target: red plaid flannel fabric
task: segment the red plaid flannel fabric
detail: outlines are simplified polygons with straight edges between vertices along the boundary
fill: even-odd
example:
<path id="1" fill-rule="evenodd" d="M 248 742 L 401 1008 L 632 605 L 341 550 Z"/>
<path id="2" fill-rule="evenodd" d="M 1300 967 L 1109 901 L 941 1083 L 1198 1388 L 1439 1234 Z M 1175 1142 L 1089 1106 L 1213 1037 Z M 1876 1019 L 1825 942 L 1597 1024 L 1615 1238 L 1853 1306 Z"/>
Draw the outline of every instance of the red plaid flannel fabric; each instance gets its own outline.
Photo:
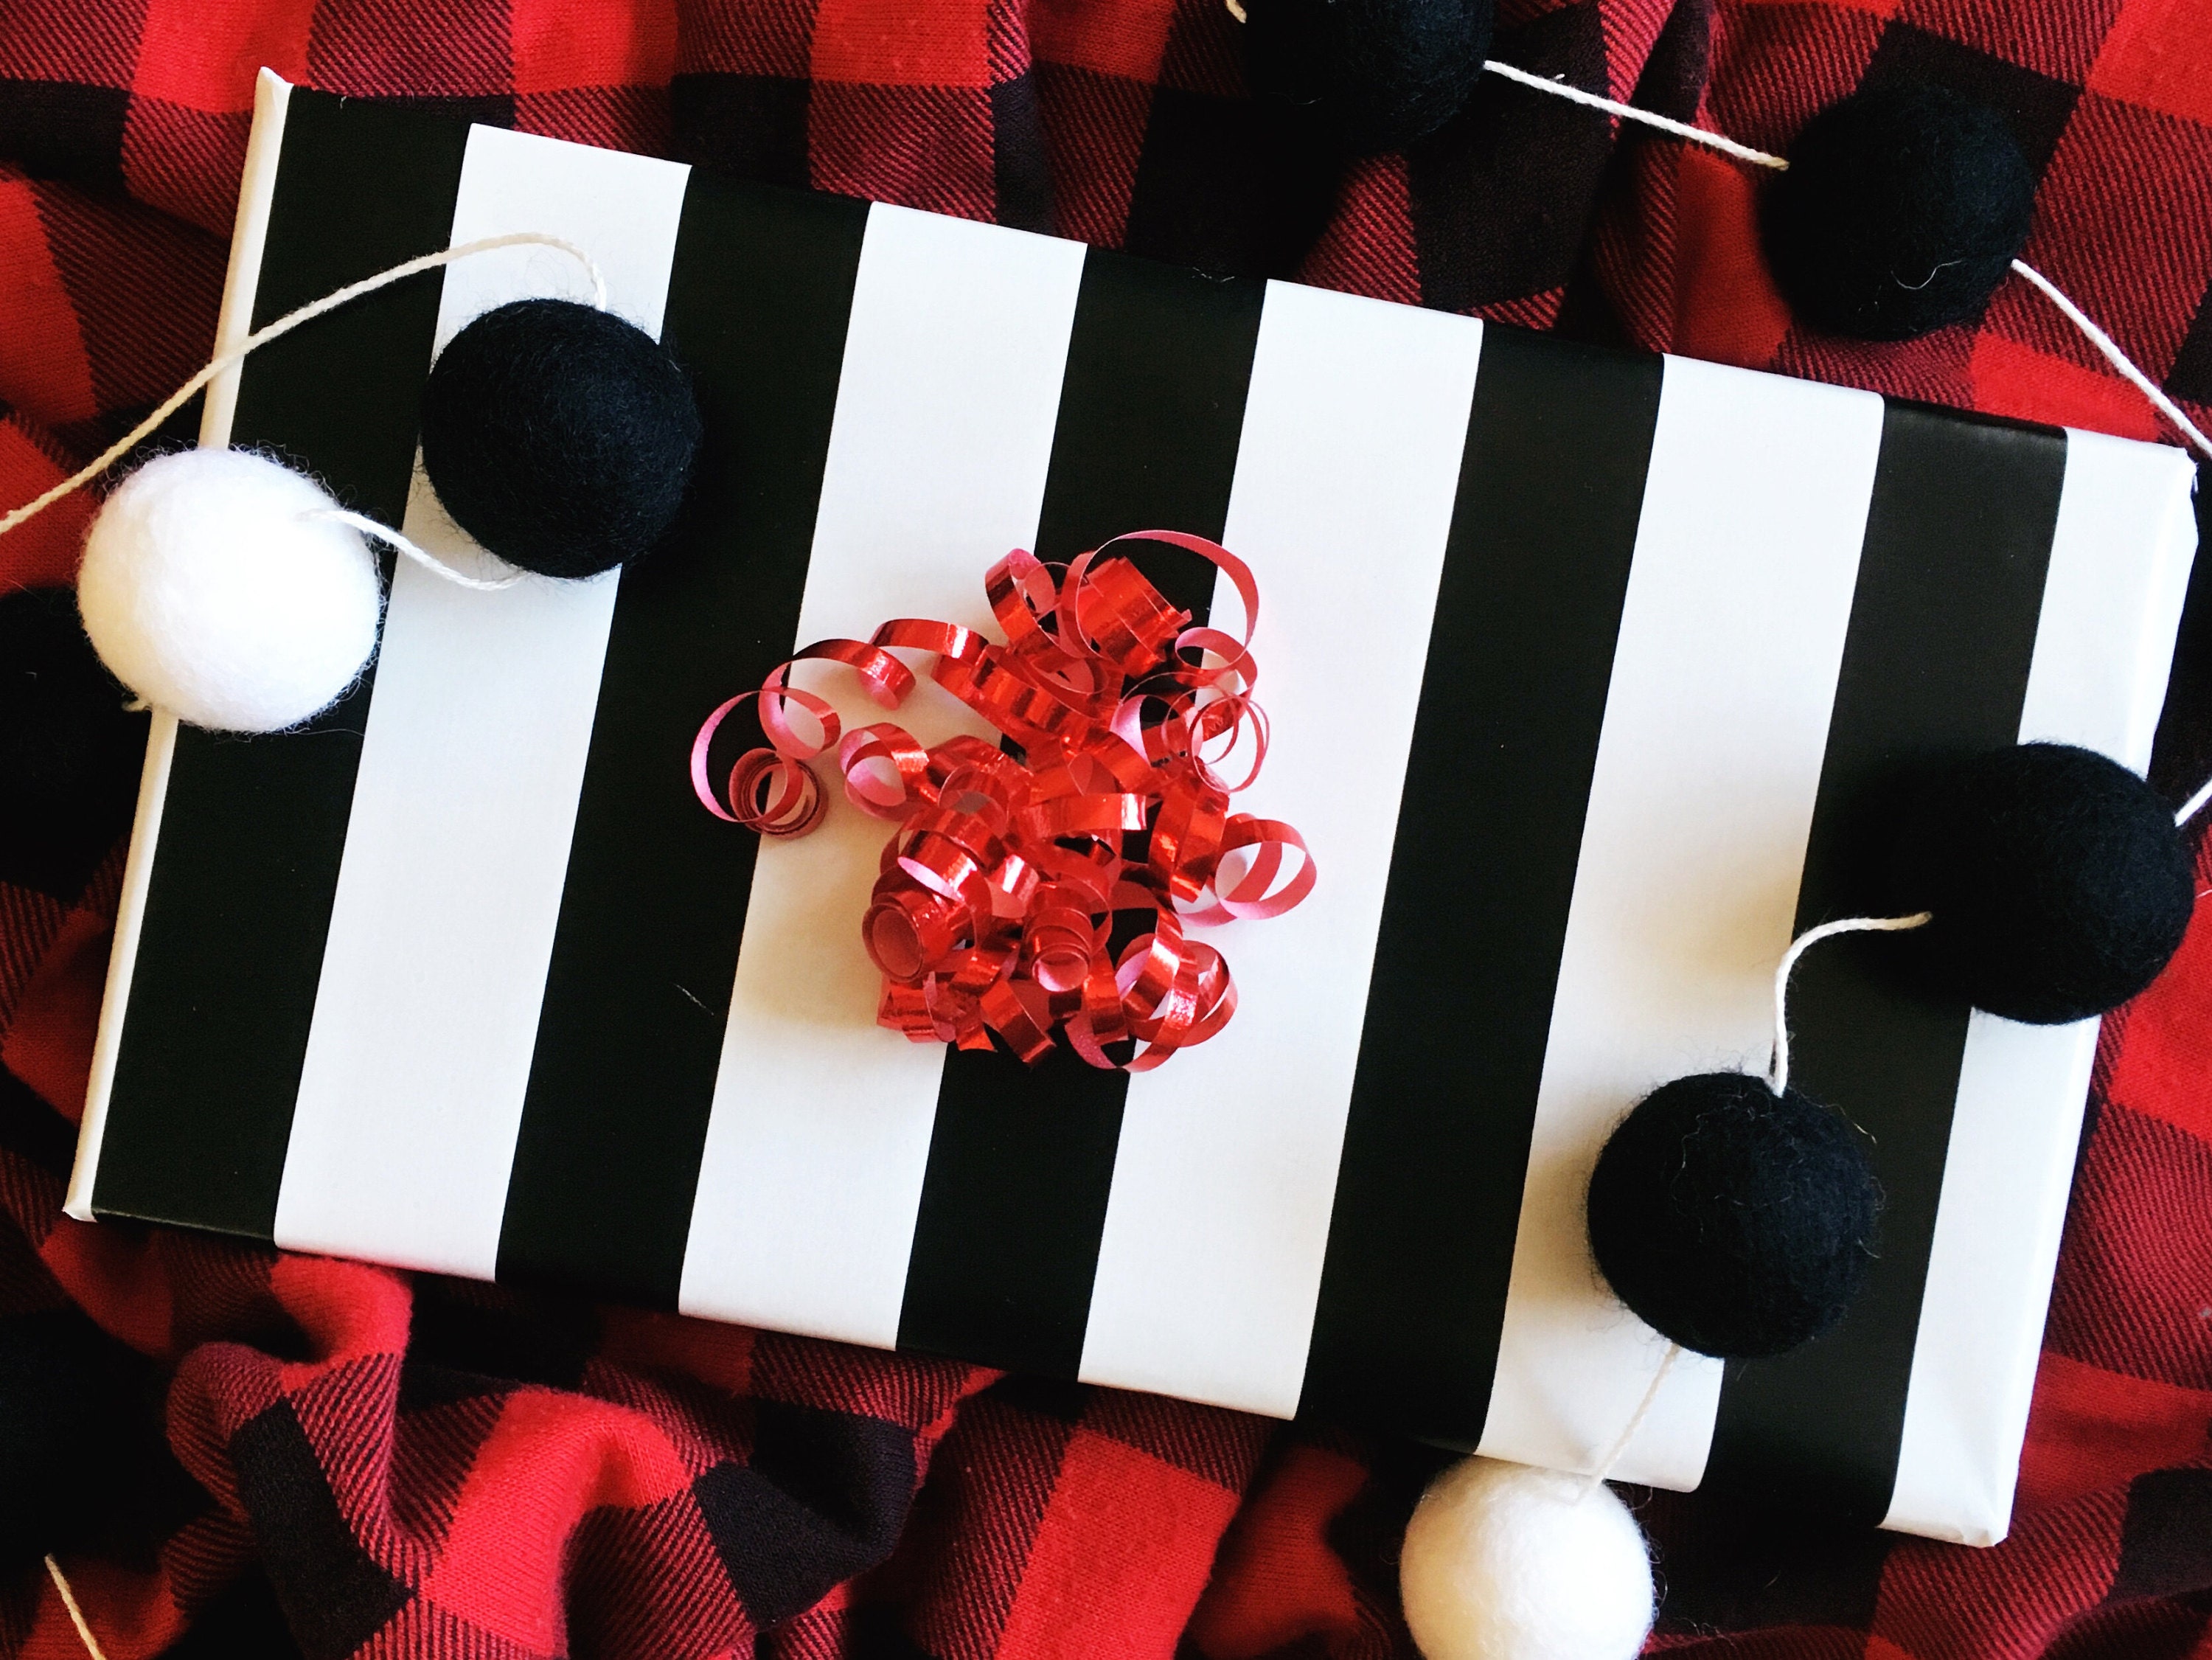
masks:
<path id="1" fill-rule="evenodd" d="M 1392 1593 L 1396 1535 L 1437 1455 L 1192 1407 L 162 1234 L 70 1223 L 58 1210 L 99 998 L 119 867 L 93 848 L 66 891 L 0 883 L 0 1319 L 97 1321 L 118 1376 L 145 1388 L 147 1446 L 121 1463 L 96 1533 L 64 1559 L 108 1654 L 393 1656 L 1160 1657 L 1218 1660 L 1410 1654 Z M 1857 346 L 1795 329 L 1756 255 L 1753 176 L 1707 153 L 1492 82 L 1461 120 L 1410 154 L 1326 167 L 1242 94 L 1233 23 L 1212 0 L 14 0 L 0 8 L 0 502 L 24 501 L 98 448 L 204 361 L 257 67 L 343 94 L 427 100 L 478 119 L 1130 248 L 1998 411 L 2160 438 L 2155 417 L 2033 294 L 2009 283 L 1981 320 L 1905 346 Z M 1692 1496 L 1646 1501 L 1667 1598 L 1657 1648 L 1877 1660 L 2212 1657 L 2212 922 L 2160 986 L 2107 1025 L 2009 1541 L 1987 1553 L 1812 1526 Z M 1869 79 L 1932 76 L 2004 108 L 2041 178 L 2030 259 L 2080 299 L 2192 414 L 2212 415 L 2212 16 L 2202 0 L 1507 0 L 1496 55 L 1777 149 L 1813 110 Z M 2212 583 L 2191 613 L 2155 775 L 2178 794 L 2212 770 Z M 0 1590 L 0 1653 L 75 1656 L 78 1642 L 44 1576 L 13 1566 Z M 0 587 L 66 583 L 88 508 L 76 502 L 0 542 Z"/>

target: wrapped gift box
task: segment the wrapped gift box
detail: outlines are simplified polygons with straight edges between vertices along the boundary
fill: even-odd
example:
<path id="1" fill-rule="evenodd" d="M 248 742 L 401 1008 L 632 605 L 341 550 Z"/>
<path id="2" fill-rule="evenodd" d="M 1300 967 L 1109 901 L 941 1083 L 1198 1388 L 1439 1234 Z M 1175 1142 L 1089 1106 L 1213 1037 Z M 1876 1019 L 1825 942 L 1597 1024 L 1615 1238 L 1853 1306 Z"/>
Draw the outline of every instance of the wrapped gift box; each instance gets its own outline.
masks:
<path id="1" fill-rule="evenodd" d="M 177 1224 L 450 1274 L 559 1284 L 702 1315 L 1286 1414 L 1327 1414 L 1559 1468 L 1587 1468 L 1628 1421 L 1665 1345 L 1607 1294 L 1586 1255 L 1580 1195 L 1604 1134 L 1644 1091 L 1682 1072 L 1765 1063 L 1771 967 L 1794 932 L 1850 908 L 1844 870 L 1874 780 L 1912 757 L 2052 737 L 2146 763 L 2193 550 L 2190 465 L 2177 450 L 1984 419 L 1699 362 L 1609 353 L 1447 315 L 1288 284 L 1218 279 L 973 222 L 739 185 L 678 166 L 315 94 L 264 76 L 224 308 L 224 338 L 414 253 L 506 230 L 553 232 L 591 250 L 622 313 L 667 338 L 694 374 L 710 433 L 692 508 L 675 544 L 621 574 L 478 593 L 398 567 L 374 675 L 303 731 L 246 741 L 155 722 L 70 1211 Z M 1299 825 L 1322 868 L 1315 896 L 1284 919 L 1219 930 L 1243 1003 L 1223 1036 L 1139 1078 L 915 1045 L 873 1025 L 878 985 L 857 934 L 885 827 L 840 806 L 812 836 L 764 845 L 700 810 L 684 763 L 702 716 L 806 642 L 912 615 L 988 625 L 981 571 L 1015 545 L 1055 560 L 1149 526 L 1218 538 L 1252 563 L 1264 595 L 1255 643 L 1275 746 L 1246 807 Z M 1793 1001 L 1799 1081 L 1865 1128 L 1888 1199 L 1871 1287 L 1840 1330 L 1777 1361 L 1678 1365 L 1617 1474 L 1677 1488 L 1724 1473 L 1899 1529 L 1985 1543 L 2004 1531 L 2097 1027 L 2027 1028 L 1897 990 L 1875 941 L 1851 940 L 1808 958 Z M 349 503 L 462 562 L 483 556 L 441 514 L 416 465 L 415 402 L 436 344 L 507 298 L 588 292 L 574 261 L 532 246 L 467 259 L 301 329 L 210 392 L 205 441 L 269 447 L 309 465 Z M 1199 562 L 1158 550 L 1145 568 L 1176 603 L 1234 625 L 1237 595 Z M 924 741 L 979 727 L 928 690 L 908 707 Z M 818 682 L 851 715 L 878 718 L 830 671 Z"/>

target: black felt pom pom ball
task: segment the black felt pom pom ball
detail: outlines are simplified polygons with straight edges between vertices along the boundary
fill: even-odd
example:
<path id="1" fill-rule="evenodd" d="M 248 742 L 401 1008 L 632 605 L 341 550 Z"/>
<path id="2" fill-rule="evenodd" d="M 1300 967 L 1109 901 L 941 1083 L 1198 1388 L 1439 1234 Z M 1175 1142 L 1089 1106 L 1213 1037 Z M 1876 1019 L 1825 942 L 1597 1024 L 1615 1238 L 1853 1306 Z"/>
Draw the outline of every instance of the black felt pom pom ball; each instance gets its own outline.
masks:
<path id="1" fill-rule="evenodd" d="M 569 578 L 593 575 L 647 552 L 668 529 L 680 508 L 701 439 L 701 422 L 689 382 L 673 356 L 643 331 L 609 313 L 567 301 L 530 300 L 504 305 L 474 319 L 447 344 L 434 365 L 423 393 L 420 430 L 424 468 L 447 512 L 483 546 L 509 562 L 546 575 Z"/>
<path id="2" fill-rule="evenodd" d="M 83 630 L 70 589 L 25 589 L 0 598 L 0 879 L 71 897 L 129 824 L 143 753 L 148 717 L 125 709 L 129 695 L 100 663 Z"/>
<path id="3" fill-rule="evenodd" d="M 1769 185 L 1760 213 L 1763 242 L 1778 286 L 1801 319 L 1832 331 L 1875 340 L 1902 340 L 1978 315 L 2027 239 L 2033 208 L 2034 176 L 2002 116 L 1936 85 L 1901 85 L 1866 89 L 1825 109 L 1807 124 L 1788 152 L 1789 167 Z"/>
<path id="4" fill-rule="evenodd" d="M 1352 155 L 1398 149 L 1441 126 L 1460 110 L 1480 76 L 1492 32 L 1492 0 L 1247 0 L 1243 43 L 1248 78 L 1255 94 L 1294 106 L 1318 136 Z"/>
<path id="5" fill-rule="evenodd" d="M 1792 1089 L 1778 1097 L 1760 1078 L 1726 1072 L 1680 1078 L 1651 1092 L 1615 1130 L 1600 1157 L 1587 1197 L 1589 1239 L 1599 1268 L 1623 1302 L 1650 1325 L 1688 1349 L 1713 1356 L 1753 1358 L 1784 1353 L 1827 1331 L 1842 1318 L 1865 1278 L 1881 1193 L 1856 1132 L 1839 1116 Z"/>
<path id="6" fill-rule="evenodd" d="M 2131 998 L 2156 977 L 2178 950 L 2192 914 L 2196 893 L 2188 850 L 2166 804 L 2144 780 L 2104 756 L 2069 745 L 2039 742 L 1991 752 L 1928 779 L 1900 802 L 1891 874 L 1895 899 L 1904 909 L 1930 911 L 1932 921 L 1907 941 L 1948 988 L 1979 1008 L 2018 1020 L 2046 1025 L 2097 1015 Z"/>

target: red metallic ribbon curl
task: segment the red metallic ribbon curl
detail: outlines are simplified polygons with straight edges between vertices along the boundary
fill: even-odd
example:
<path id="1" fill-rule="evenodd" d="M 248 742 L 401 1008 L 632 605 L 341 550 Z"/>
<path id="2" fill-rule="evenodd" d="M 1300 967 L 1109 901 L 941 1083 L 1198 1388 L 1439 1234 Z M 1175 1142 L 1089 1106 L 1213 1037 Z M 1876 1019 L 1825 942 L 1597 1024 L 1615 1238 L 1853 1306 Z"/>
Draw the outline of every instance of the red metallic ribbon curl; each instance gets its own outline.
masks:
<path id="1" fill-rule="evenodd" d="M 1188 934 L 1190 927 L 1283 915 L 1311 892 L 1317 867 L 1290 824 L 1228 811 L 1231 796 L 1256 779 L 1268 747 L 1267 720 L 1251 694 L 1258 670 L 1249 647 L 1259 598 L 1249 569 L 1218 544 L 1179 532 L 1146 530 L 1120 538 L 1075 560 L 1061 576 L 1022 550 L 991 567 L 984 586 L 1003 645 L 965 627 L 920 618 L 887 621 L 869 641 L 817 642 L 709 714 L 693 742 L 690 775 L 701 802 L 720 818 L 770 836 L 802 836 L 820 822 L 828 800 L 811 762 L 833 751 L 848 800 L 863 812 L 896 823 L 861 927 L 863 945 L 884 978 L 878 1022 L 918 1041 L 987 1049 L 996 1038 L 1034 1064 L 1061 1037 L 1091 1066 L 1142 1072 L 1220 1031 L 1236 1011 L 1237 990 L 1220 952 Z M 1018 745 L 1021 758 L 968 734 L 928 747 L 889 721 L 846 731 L 828 702 L 789 684 L 799 661 L 843 663 L 884 708 L 898 709 L 917 682 L 893 648 L 933 654 L 930 678 Z M 1204 556 L 1229 578 L 1243 601 L 1244 635 L 1192 625 L 1114 545 L 1131 539 L 1162 542 Z M 750 699 L 769 745 L 740 756 L 717 791 L 709 776 L 708 747 L 725 720 Z M 1248 748 L 1250 757 L 1234 782 L 1215 770 Z"/>

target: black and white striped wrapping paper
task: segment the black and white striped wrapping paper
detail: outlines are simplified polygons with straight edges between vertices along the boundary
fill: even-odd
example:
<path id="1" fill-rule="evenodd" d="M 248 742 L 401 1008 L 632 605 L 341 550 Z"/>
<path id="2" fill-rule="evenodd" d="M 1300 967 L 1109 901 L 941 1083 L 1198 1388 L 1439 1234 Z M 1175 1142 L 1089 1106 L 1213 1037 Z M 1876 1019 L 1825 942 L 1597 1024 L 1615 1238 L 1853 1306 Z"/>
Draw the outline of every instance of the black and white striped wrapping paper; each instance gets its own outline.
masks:
<path id="1" fill-rule="evenodd" d="M 1536 1463 L 1586 1468 L 1628 1420 L 1664 1345 L 1602 1291 L 1582 1241 L 1581 1187 L 1609 1126 L 1649 1087 L 1684 1072 L 1765 1062 L 1771 967 L 1794 931 L 1827 917 L 1863 783 L 1899 756 L 2052 737 L 2146 763 L 2194 543 L 2189 463 L 2173 449 L 2000 423 L 1693 362 L 1608 355 L 1449 316 L 1287 284 L 1224 282 L 976 222 L 734 185 L 678 166 L 322 97 L 264 76 L 225 309 L 227 336 L 424 249 L 512 229 L 555 233 L 591 250 L 622 313 L 668 338 L 695 374 L 711 432 L 695 512 L 665 554 L 596 581 L 472 593 L 398 566 L 373 678 L 302 733 L 246 742 L 155 724 L 70 1211 L 178 1223 L 445 1273 L 560 1283 L 726 1320 L 972 1359 L 1272 1413 L 1334 1414 Z M 1014 545 L 1054 559 L 1153 525 L 1218 538 L 1253 565 L 1263 593 L 1256 647 L 1275 745 L 1247 808 L 1298 824 L 1323 867 L 1315 896 L 1284 919 L 1219 933 L 1243 999 L 1224 1036 L 1139 1079 L 917 1047 L 873 1025 L 877 984 L 856 935 L 884 828 L 840 806 L 812 836 L 761 845 L 698 809 L 684 762 L 699 719 L 805 642 L 911 615 L 988 625 L 981 571 Z M 2097 1027 L 2030 1028 L 1892 993 L 1862 939 L 1809 958 L 1792 1001 L 1799 1079 L 1868 1129 L 1889 1203 L 1871 1290 L 1838 1333 L 1776 1362 L 1678 1365 L 1617 1475 L 1679 1488 L 1726 1468 L 1897 1529 L 1985 1543 L 2003 1533 Z M 527 247 L 479 257 L 395 289 L 269 347 L 210 398 L 208 440 L 278 447 L 426 546 L 479 558 L 415 476 L 414 401 L 436 344 L 491 304 L 585 285 L 562 255 Z M 1234 611 L 1207 568 L 1146 557 L 1178 605 Z M 908 708 L 926 742 L 979 725 L 928 692 Z M 829 673 L 822 689 L 863 721 L 872 708 Z"/>

